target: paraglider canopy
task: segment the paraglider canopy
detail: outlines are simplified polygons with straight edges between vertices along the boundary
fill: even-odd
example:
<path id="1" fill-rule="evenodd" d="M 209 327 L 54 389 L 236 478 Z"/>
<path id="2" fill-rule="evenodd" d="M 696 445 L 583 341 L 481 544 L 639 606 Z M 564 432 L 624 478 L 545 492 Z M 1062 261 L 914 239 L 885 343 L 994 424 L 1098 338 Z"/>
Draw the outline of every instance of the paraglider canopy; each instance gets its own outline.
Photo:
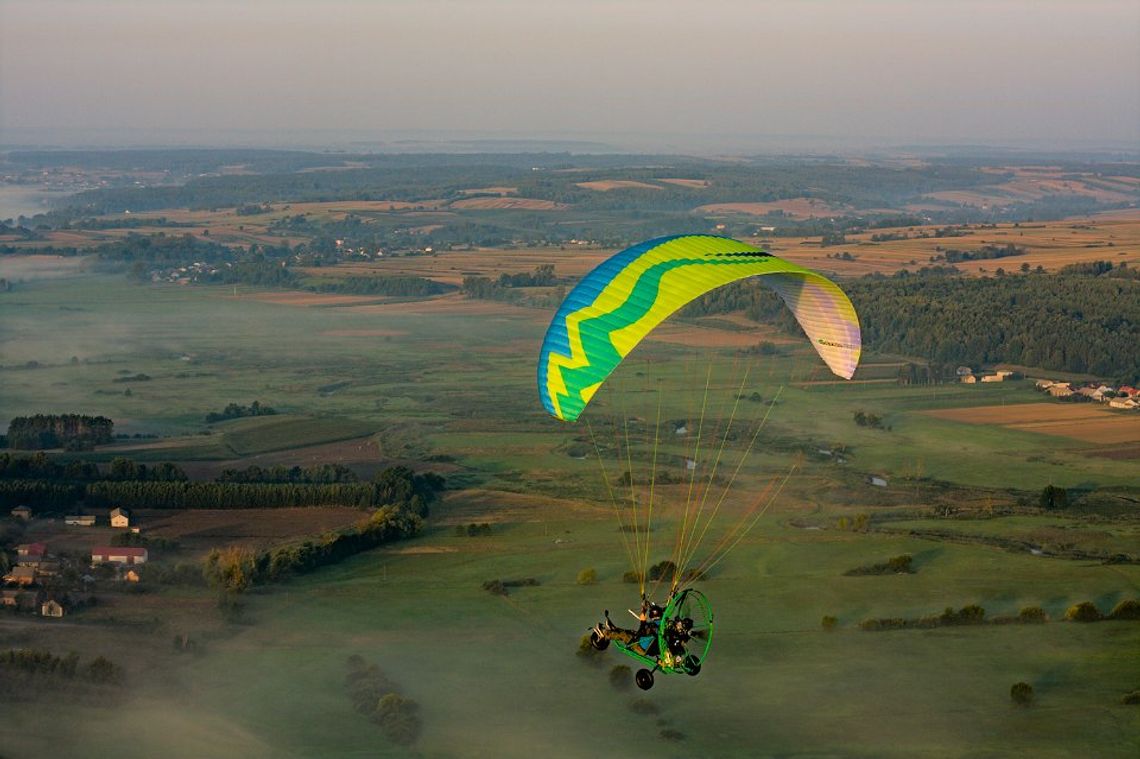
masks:
<path id="1" fill-rule="evenodd" d="M 851 379 L 861 354 L 860 326 L 854 307 L 839 287 L 822 275 L 734 239 L 710 235 L 683 235 L 656 238 L 622 250 L 595 268 L 568 294 L 548 328 L 538 363 L 538 390 L 545 409 L 555 417 L 567 421 L 575 421 L 603 382 L 642 339 L 662 321 L 701 295 L 738 280 L 756 276 L 782 298 L 827 366 L 839 377 Z"/>

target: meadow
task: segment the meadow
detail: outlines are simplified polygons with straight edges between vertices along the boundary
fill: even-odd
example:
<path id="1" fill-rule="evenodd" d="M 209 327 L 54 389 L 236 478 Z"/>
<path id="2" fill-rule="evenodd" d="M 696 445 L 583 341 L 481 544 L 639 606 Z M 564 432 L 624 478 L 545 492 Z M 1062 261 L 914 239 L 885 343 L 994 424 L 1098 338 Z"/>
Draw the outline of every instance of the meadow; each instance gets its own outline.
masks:
<path id="1" fill-rule="evenodd" d="M 972 536 L 1023 535 L 1115 552 L 1136 545 L 1135 516 L 1105 525 L 1084 514 L 1020 512 L 1016 520 L 932 520 L 931 504 L 1008 508 L 1048 484 L 1136 498 L 1140 461 L 1099 455 L 1116 446 L 968 419 L 977 408 L 1041 409 L 1031 381 L 970 385 L 899 386 L 891 378 L 901 356 L 868 356 L 854 383 L 832 383 L 808 347 L 784 336 L 771 356 L 738 352 L 773 336 L 767 325 L 750 332 L 726 316 L 681 322 L 637 350 L 626 376 L 596 396 L 595 430 L 607 447 L 617 439 L 616 417 L 660 418 L 676 425 L 660 453 L 681 473 L 692 443 L 674 430 L 698 419 L 706 366 L 714 368 L 717 420 L 740 399 L 740 419 L 764 427 L 736 485 L 747 496 L 792 473 L 750 534 L 702 583 L 717 612 L 716 642 L 698 678 L 662 677 L 648 694 L 612 687 L 608 671 L 622 661 L 613 649 L 594 665 L 575 655 L 580 638 L 608 607 L 619 620 L 637 603 L 637 586 L 620 581 L 628 565 L 587 432 L 547 418 L 535 398 L 533 365 L 550 311 L 447 295 L 423 300 L 298 298 L 246 288 L 130 284 L 119 274 L 66 270 L 39 277 L 30 269 L 0 303 L 0 419 L 33 412 L 107 414 L 128 438 L 92 455 L 176 461 L 200 477 L 228 467 L 337 460 L 365 473 L 392 462 L 440 471 L 451 487 L 423 535 L 277 586 L 252 589 L 239 619 L 224 619 L 203 589 L 153 588 L 56 623 L 0 619 L 0 644 L 102 653 L 126 666 L 131 693 L 108 705 L 31 701 L 0 713 L 4 756 L 34 755 L 51 745 L 58 755 L 301 757 L 408 756 L 352 709 L 344 687 L 347 657 L 357 653 L 376 663 L 422 706 L 424 733 L 411 754 L 428 757 L 652 753 L 661 756 L 1134 756 L 1140 747 L 1140 712 L 1119 700 L 1140 685 L 1140 624 L 1121 620 L 1082 624 L 1059 621 L 1070 604 L 1093 600 L 1103 611 L 1140 593 L 1138 565 L 1052 558 L 980 542 L 925 539 L 904 531 L 936 526 Z M 1039 604 L 1054 622 L 863 632 L 857 623 L 871 617 L 917 617 L 977 603 L 992 617 Z M 243 512 L 228 527 L 208 514 L 159 526 L 197 552 L 204 541 L 287 539 L 298 533 L 294 519 L 257 529 Z M 683 486 L 675 486 L 651 536 L 651 560 L 669 558 Z M 843 572 L 905 553 L 915 557 L 914 575 L 843 577 Z M 486 271 L 530 270 L 535 251 L 480 252 Z M 207 424 L 205 414 L 257 399 L 280 414 Z M 481 588 L 486 580 L 529 577 L 541 583 L 497 597 Z M 710 547 L 748 504 L 733 499 L 707 539 Z M 183 632 L 203 642 L 196 657 L 171 651 L 170 637 Z M 1037 702 L 1026 709 L 1011 704 L 1010 685 L 1030 682 Z M 457 537 L 455 525 L 491 523 L 488 537 Z M 856 425 L 856 411 L 882 415 L 884 430 Z M 874 517 L 866 533 L 839 526 L 861 513 Z M 575 577 L 586 567 L 598 570 L 598 585 L 578 586 Z M 836 630 L 820 627 L 824 615 L 837 617 Z M 313 531 L 340 523 L 331 513 Z"/>
<path id="2" fill-rule="evenodd" d="M 505 756 L 581 756 L 650 752 L 663 756 L 1037 756 L 1133 756 L 1140 745 L 1140 715 L 1119 698 L 1136 687 L 1140 627 L 1134 622 L 997 625 L 872 633 L 856 629 L 859 620 L 874 616 L 917 616 L 977 602 L 992 616 L 1040 604 L 1055 621 L 1071 603 L 1091 599 L 1103 608 L 1140 591 L 1136 566 L 1100 566 L 897 536 L 797 529 L 788 524 L 789 509 L 773 512 L 702 587 L 713 599 L 717 623 L 711 655 L 698 678 L 662 677 L 648 694 L 610 685 L 609 669 L 625 661 L 613 650 L 592 664 L 575 655 L 579 638 L 607 606 L 618 615 L 636 603 L 636 588 L 617 579 L 625 568 L 612 519 L 601 509 L 542 498 L 499 510 L 493 491 L 473 498 L 456 493 L 440 509 L 440 522 L 420 538 L 248 597 L 247 623 L 209 640 L 207 653 L 190 658 L 140 646 L 133 659 L 132 738 L 126 746 L 116 725 L 124 707 L 69 706 L 70 743 L 56 744 L 63 755 L 115 751 L 124 756 Z M 420 704 L 425 730 L 414 751 L 388 744 L 373 725 L 352 711 L 343 686 L 346 658 L 354 653 L 376 662 Z M 55 709 L 37 705 L 10 731 L 6 750 L 19 757 L 53 741 Z M 916 575 L 841 577 L 847 569 L 905 552 L 915 556 Z M 542 582 L 500 598 L 481 589 L 483 580 L 527 576 Z M 447 514 L 494 523 L 490 537 L 454 537 Z M 1020 680 L 1032 684 L 1037 702 L 1028 709 L 1011 704 L 1008 688 Z M 601 582 L 581 587 L 573 578 L 584 567 L 596 567 Z M 170 630 L 123 636 L 168 641 Z M 822 630 L 822 615 L 838 616 L 837 629 Z M 634 701 L 649 702 L 650 715 L 634 711 Z M 682 734 L 680 741 L 662 738 L 665 729 Z M 156 666 L 171 674 L 161 679 L 150 676 Z"/>

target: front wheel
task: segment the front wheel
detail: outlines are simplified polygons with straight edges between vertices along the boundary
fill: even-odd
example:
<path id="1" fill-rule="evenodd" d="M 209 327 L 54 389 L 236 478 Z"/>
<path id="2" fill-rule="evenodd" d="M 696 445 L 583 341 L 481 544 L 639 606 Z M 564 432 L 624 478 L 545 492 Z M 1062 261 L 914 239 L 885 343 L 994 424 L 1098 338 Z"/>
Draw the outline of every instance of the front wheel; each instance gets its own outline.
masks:
<path id="1" fill-rule="evenodd" d="M 683 670 L 690 676 L 697 676 L 701 670 L 701 661 L 694 655 L 691 654 L 684 657 L 682 665 Z"/>
<path id="2" fill-rule="evenodd" d="M 610 643 L 609 638 L 599 635 L 597 631 L 592 631 L 590 635 L 590 643 L 593 648 L 598 651 L 603 651 L 607 649 Z"/>
<path id="3" fill-rule="evenodd" d="M 635 681 L 637 686 L 642 690 L 649 690 L 654 685 L 654 680 L 652 672 L 647 669 L 639 669 L 635 675 Z"/>

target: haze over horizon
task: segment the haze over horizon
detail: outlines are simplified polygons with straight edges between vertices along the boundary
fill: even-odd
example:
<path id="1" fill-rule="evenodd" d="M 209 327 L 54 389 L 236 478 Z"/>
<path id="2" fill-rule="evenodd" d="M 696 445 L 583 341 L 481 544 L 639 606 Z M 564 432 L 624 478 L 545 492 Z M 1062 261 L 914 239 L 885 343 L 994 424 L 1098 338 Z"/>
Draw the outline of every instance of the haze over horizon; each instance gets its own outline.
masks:
<path id="1" fill-rule="evenodd" d="M 0 145 L 82 145 L 233 144 L 305 146 L 478 139 L 583 141 L 615 149 L 696 150 L 831 148 L 955 144 L 1053 148 L 1140 147 L 1140 3 L 1103 0 L 1081 4 L 1024 1 L 912 3 L 890 0 L 844 2 L 631 1 L 411 0 L 242 3 L 117 0 L 98 2 L 4 0 L 0 8 Z"/>

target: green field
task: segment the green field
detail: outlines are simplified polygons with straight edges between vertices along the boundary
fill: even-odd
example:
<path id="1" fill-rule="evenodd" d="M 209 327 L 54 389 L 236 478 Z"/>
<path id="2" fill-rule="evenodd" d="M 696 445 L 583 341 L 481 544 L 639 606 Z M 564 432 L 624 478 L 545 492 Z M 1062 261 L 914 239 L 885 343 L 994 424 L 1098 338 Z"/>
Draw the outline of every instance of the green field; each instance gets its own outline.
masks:
<path id="1" fill-rule="evenodd" d="M 406 756 L 408 751 L 386 744 L 373 724 L 352 712 L 343 687 L 346 657 L 355 652 L 377 662 L 422 705 L 425 728 L 415 756 L 596 756 L 599 752 L 732 756 L 1065 756 L 1090 750 L 1103 757 L 1132 757 L 1140 746 L 1140 713 L 1118 701 L 1140 681 L 1140 625 L 1134 622 L 1064 623 L 868 633 L 854 625 L 870 616 L 916 616 L 977 602 L 993 616 L 1038 603 L 1056 620 L 1070 603 L 1089 599 L 1103 607 L 1140 593 L 1139 568 L 1098 566 L 904 538 L 795 530 L 774 513 L 703 587 L 715 603 L 718 626 L 711 655 L 699 678 L 663 677 L 646 697 L 661 711 L 649 717 L 628 710 L 638 691 L 617 691 L 608 683 L 608 670 L 624 660 L 612 649 L 596 667 L 573 654 L 578 638 L 607 605 L 615 611 L 635 604 L 636 587 L 617 581 L 624 565 L 611 521 L 554 507 L 536 508 L 530 521 L 500 523 L 490 538 L 456 538 L 445 525 L 398 549 L 376 551 L 318 575 L 250 598 L 251 625 L 191 662 L 167 654 L 161 666 L 175 668 L 170 682 L 146 681 L 130 708 L 137 725 L 123 756 Z M 78 707 L 68 713 L 78 747 L 98 755 L 119 745 L 120 734 L 103 726 L 111 710 Z M 846 569 L 903 552 L 916 556 L 917 575 L 841 578 Z M 24 721 L 12 747 L 18 756 L 51 738 L 50 709 Z M 500 599 L 479 588 L 484 579 L 535 576 L 543 583 Z M 1009 686 L 1022 679 L 1033 686 L 1038 702 L 1025 710 L 1010 704 Z M 595 566 L 602 581 L 588 588 L 574 584 L 576 572 Z M 825 613 L 839 616 L 840 628 L 825 633 L 818 622 Z M 659 738 L 665 726 L 685 734 L 677 744 Z"/>
<path id="2" fill-rule="evenodd" d="M 38 702 L 0 715 L 4 756 L 114 754 L 125 757 L 596 756 L 603 753 L 671 756 L 1135 756 L 1140 749 L 1140 711 L 1119 699 L 1140 686 L 1140 623 L 1111 621 L 862 632 L 857 623 L 869 617 L 916 617 L 977 602 L 993 617 L 1039 604 L 1057 621 L 1069 605 L 1090 599 L 1106 612 L 1123 599 L 1140 598 L 1140 566 L 1057 559 L 985 545 L 835 529 L 838 519 L 861 513 L 912 517 L 884 526 L 1071 541 L 1090 550 L 1136 553 L 1135 516 L 1098 524 L 1078 516 L 1030 514 L 992 519 L 928 519 L 932 503 L 1004 507 L 1050 484 L 1136 496 L 1140 460 L 1099 458 L 1089 442 L 936 419 L 918 412 L 938 408 L 1041 402 L 1029 383 L 907 387 L 890 382 L 829 384 L 809 348 L 759 358 L 650 341 L 630 365 L 635 373 L 597 395 L 592 423 L 604 446 L 619 441 L 614 415 L 690 424 L 699 419 L 705 366 L 711 357 L 718 376 L 706 435 L 713 439 L 741 390 L 764 401 L 742 401 L 738 417 L 749 431 L 768 417 L 735 488 L 746 496 L 795 470 L 752 534 L 702 584 L 718 613 L 718 629 L 707 667 L 697 679 L 662 677 L 646 697 L 660 714 L 636 714 L 628 704 L 642 694 L 611 687 L 608 668 L 623 661 L 613 649 L 597 667 L 575 656 L 578 639 L 610 607 L 618 620 L 638 602 L 636 586 L 619 581 L 628 565 L 585 430 L 547 418 L 534 392 L 534 362 L 549 312 L 455 299 L 378 306 L 281 304 L 220 288 L 132 285 L 115 275 L 30 280 L 0 298 L 0 420 L 34 412 L 104 414 L 116 420 L 116 432 L 160 437 L 126 440 L 93 455 L 227 465 L 270 453 L 306 463 L 319 447 L 371 435 L 378 463 L 435 461 L 454 489 L 434 510 L 426 535 L 248 596 L 244 623 L 224 624 L 207 592 L 153 591 L 30 634 L 14 622 L 0 619 L 0 647 L 35 645 L 103 653 L 127 666 L 131 693 L 112 705 Z M 344 689 L 345 659 L 354 652 L 376 662 L 423 706 L 424 735 L 412 753 L 387 743 L 375 725 L 353 712 Z M 843 571 L 912 553 L 916 575 L 844 578 Z M 281 414 L 206 425 L 205 414 L 257 400 Z M 677 518 L 664 509 L 653 535 L 652 561 L 668 558 Z M 504 599 L 481 590 L 485 579 L 539 578 Z M 682 473 L 689 443 L 680 436 L 659 442 L 660 455 Z M 206 643 L 198 657 L 171 653 L 171 636 L 184 631 Z M 455 538 L 454 523 L 494 522 L 491 538 Z M 1008 688 L 1021 679 L 1034 686 L 1036 705 L 1013 707 Z M 858 427 L 851 418 L 859 410 L 884 416 L 885 430 Z M 596 567 L 601 583 L 583 588 L 574 579 L 586 567 Z M 633 462 L 644 468 L 652 448 L 640 445 Z M 70 726 L 65 745 L 53 742 L 63 720 Z M 757 367 L 742 386 L 739 367 L 754 361 Z M 837 616 L 838 630 L 822 631 L 823 615 Z M 888 478 L 886 489 L 868 484 L 869 473 Z M 674 743 L 660 737 L 665 728 L 685 735 Z M 725 445 L 728 454 L 746 449 L 738 438 Z M 650 375 L 676 390 L 661 394 Z"/>

